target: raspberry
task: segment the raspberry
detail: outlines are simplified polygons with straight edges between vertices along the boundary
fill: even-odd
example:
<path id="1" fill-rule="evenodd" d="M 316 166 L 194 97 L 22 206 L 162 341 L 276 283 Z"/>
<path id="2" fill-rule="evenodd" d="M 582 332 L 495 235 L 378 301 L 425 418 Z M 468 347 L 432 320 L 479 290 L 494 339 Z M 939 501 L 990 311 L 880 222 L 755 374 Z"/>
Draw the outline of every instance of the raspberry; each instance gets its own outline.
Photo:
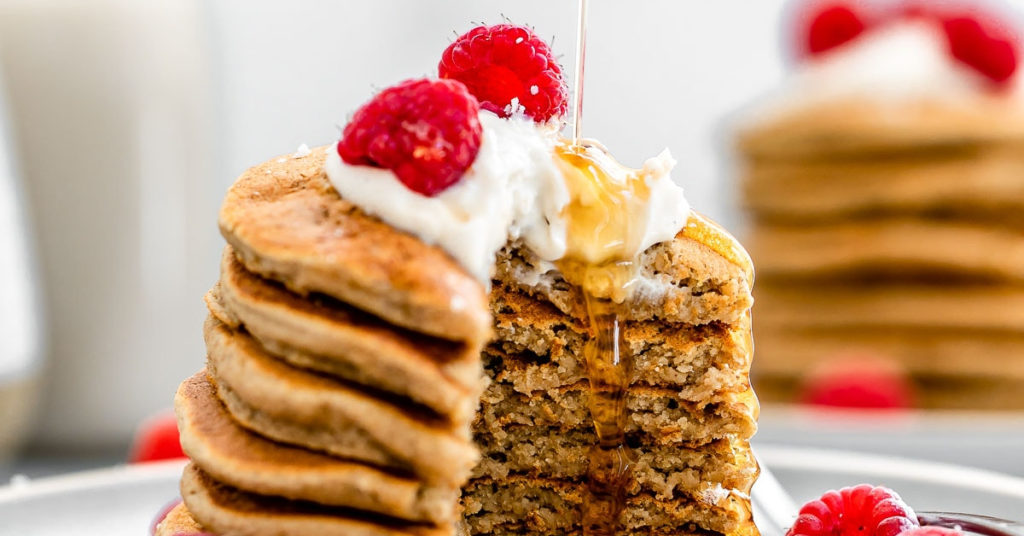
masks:
<path id="1" fill-rule="evenodd" d="M 925 527 L 913 528 L 902 533 L 900 536 L 966 536 L 963 531 L 950 528 L 935 526 L 929 526 Z"/>
<path id="2" fill-rule="evenodd" d="M 817 9 L 806 16 L 807 26 L 804 34 L 806 38 L 806 50 L 809 55 L 818 55 L 854 39 L 866 30 L 868 26 L 864 16 L 856 11 L 852 6 L 840 2 L 836 3 L 817 4 Z"/>
<path id="3" fill-rule="evenodd" d="M 463 82 L 481 103 L 481 107 L 506 118 L 515 106 L 512 100 L 517 99 L 525 114 L 537 122 L 545 122 L 554 117 L 565 116 L 567 108 L 567 89 L 562 71 L 547 43 L 537 37 L 529 28 L 508 24 L 491 26 L 479 26 L 460 36 L 443 53 L 438 68 L 440 78 L 453 79 Z"/>
<path id="4" fill-rule="evenodd" d="M 913 388 L 905 371 L 896 363 L 890 360 L 864 355 L 836 355 L 826 360 L 808 375 L 801 394 L 801 401 L 806 404 L 835 407 L 889 409 L 908 408 L 913 406 Z"/>
<path id="5" fill-rule="evenodd" d="M 336 146 L 340 157 L 349 164 L 374 166 L 389 169 L 411 190 L 427 196 L 434 196 L 458 181 L 475 160 L 482 140 L 482 128 L 478 118 L 479 104 L 462 83 L 452 80 L 417 79 L 403 82 L 380 92 L 357 111 L 344 129 L 342 138 Z"/>
<path id="6" fill-rule="evenodd" d="M 173 414 L 165 414 L 149 418 L 143 422 L 134 440 L 129 457 L 130 462 L 137 463 L 181 458 L 185 457 L 179 442 L 179 436 L 176 419 Z"/>
<path id="7" fill-rule="evenodd" d="M 787 536 L 896 536 L 906 530 L 919 527 L 916 515 L 910 507 L 905 504 L 896 492 L 882 486 L 874 487 L 868 484 L 862 484 L 854 487 L 847 487 L 837 491 L 828 491 L 818 499 L 808 502 L 801 508 L 794 524 L 787 533 Z"/>
<path id="8" fill-rule="evenodd" d="M 959 61 L 974 69 L 998 86 L 1008 82 L 1016 71 L 1018 60 L 1018 45 L 1011 35 L 991 17 L 977 12 L 943 17 L 941 23 L 949 43 L 950 54 Z"/>

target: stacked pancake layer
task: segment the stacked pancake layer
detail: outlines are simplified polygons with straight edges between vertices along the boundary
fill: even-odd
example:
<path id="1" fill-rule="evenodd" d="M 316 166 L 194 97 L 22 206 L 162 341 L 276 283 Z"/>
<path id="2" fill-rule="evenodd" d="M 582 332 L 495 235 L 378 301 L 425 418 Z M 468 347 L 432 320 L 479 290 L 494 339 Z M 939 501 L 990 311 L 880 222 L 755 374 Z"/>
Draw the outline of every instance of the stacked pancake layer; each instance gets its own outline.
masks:
<path id="1" fill-rule="evenodd" d="M 1024 205 L 1024 160 L 1018 148 L 1024 139 L 1024 110 L 1009 99 L 979 94 L 973 102 L 921 101 L 893 103 L 854 99 L 818 104 L 757 125 L 740 138 L 747 163 L 743 183 L 745 202 L 755 221 L 748 243 L 759 270 L 757 341 L 759 394 L 775 400 L 791 400 L 809 374 L 839 360 L 866 358 L 888 360 L 909 373 L 916 383 L 919 404 L 926 407 L 993 408 L 1024 407 L 1024 265 L 1021 209 Z"/>
<path id="2" fill-rule="evenodd" d="M 217 534 L 450 534 L 458 528 L 469 534 L 580 534 L 594 431 L 588 408 L 590 392 L 582 356 L 589 331 L 579 288 L 514 244 L 501 253 L 490 295 L 440 250 L 387 226 L 336 196 L 323 173 L 324 149 L 316 149 L 308 157 L 273 160 L 246 172 L 230 190 L 221 213 L 221 228 L 230 245 L 223 257 L 220 281 L 207 297 L 211 315 L 205 326 L 208 368 L 182 384 L 176 402 L 183 447 L 192 460 L 182 479 L 183 504 L 160 526 L 159 536 L 201 529 Z M 622 519 L 625 533 L 756 535 L 747 494 L 758 472 L 747 441 L 755 431 L 758 406 L 750 387 L 750 260 L 733 240 L 696 215 L 676 240 L 652 247 L 641 257 L 636 292 L 619 307 L 623 340 L 634 362 L 635 377 L 627 398 L 626 439 L 635 460 Z"/>
<path id="3" fill-rule="evenodd" d="M 622 534 L 755 534 L 747 494 L 758 472 L 747 442 L 755 430 L 758 406 L 749 385 L 749 274 L 700 242 L 681 233 L 675 241 L 655 246 L 644 255 L 640 279 L 650 287 L 620 307 L 622 345 L 633 363 L 632 383 L 626 395 L 626 445 L 633 459 L 621 517 Z M 497 335 L 484 352 L 485 368 L 490 378 L 472 431 L 483 456 L 461 498 L 469 534 L 581 534 L 596 441 L 589 405 L 592 394 L 587 378 L 583 347 L 590 334 L 587 318 L 577 303 L 579 290 L 549 266 L 540 268 L 530 254 L 512 247 L 502 253 L 490 299 Z"/>
<path id="4" fill-rule="evenodd" d="M 221 211 L 221 228 L 229 243 L 222 260 L 220 280 L 206 297 L 210 315 L 204 327 L 208 367 L 180 385 L 175 404 L 183 448 L 191 460 L 180 483 L 184 503 L 161 527 L 161 533 L 173 534 L 186 520 L 216 534 L 282 535 L 335 534 L 453 534 L 460 490 L 479 457 L 469 432 L 483 383 L 479 351 L 491 332 L 482 288 L 442 253 L 365 215 L 330 192 L 321 173 L 323 150 L 314 155 L 251 169 L 233 186 Z M 345 262 L 325 260 L 346 248 Z M 412 274 L 417 261 L 432 271 Z"/>

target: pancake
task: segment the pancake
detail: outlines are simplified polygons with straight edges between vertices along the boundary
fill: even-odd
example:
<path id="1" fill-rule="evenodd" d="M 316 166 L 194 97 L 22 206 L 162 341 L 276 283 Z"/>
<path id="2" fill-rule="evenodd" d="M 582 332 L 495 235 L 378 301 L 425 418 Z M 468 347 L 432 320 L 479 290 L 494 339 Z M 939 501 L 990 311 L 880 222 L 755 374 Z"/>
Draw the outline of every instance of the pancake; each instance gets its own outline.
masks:
<path id="1" fill-rule="evenodd" d="M 728 489 L 749 489 L 758 473 L 748 442 L 734 438 L 720 440 L 695 446 L 676 443 L 669 445 L 643 444 L 648 438 L 638 434 L 627 438 L 635 460 L 632 466 L 633 479 L 626 493 L 650 492 L 661 498 L 699 494 L 714 482 Z M 493 434 L 479 433 L 475 439 L 482 452 L 482 460 L 473 471 L 474 478 L 486 477 L 497 480 L 513 476 L 545 477 L 584 483 L 596 439 L 592 428 L 564 431 L 554 427 L 521 427 L 497 431 Z"/>
<path id="2" fill-rule="evenodd" d="M 179 503 L 167 513 L 167 515 L 156 525 L 156 529 L 153 536 L 188 536 L 206 533 L 205 529 L 194 520 L 183 503 Z"/>
<path id="3" fill-rule="evenodd" d="M 1024 333 L 994 333 L 922 328 L 892 328 L 850 329 L 832 328 L 805 330 L 760 327 L 755 330 L 755 337 L 758 342 L 758 361 L 757 374 L 785 375 L 792 374 L 800 375 L 829 360 L 861 356 L 871 356 L 892 359 L 910 374 L 952 378 L 998 379 L 1024 381 Z"/>
<path id="4" fill-rule="evenodd" d="M 430 337 L 394 326 L 344 303 L 321 296 L 301 297 L 287 290 L 281 285 L 248 272 L 236 258 L 229 246 L 223 254 L 220 281 L 207 297 L 212 312 L 223 322 L 236 328 L 240 324 L 270 352 L 296 366 L 313 369 L 355 382 L 410 398 L 457 422 L 470 420 L 476 407 L 480 389 L 479 355 L 472 345 Z"/>
<path id="5" fill-rule="evenodd" d="M 751 112 L 739 133 L 737 143 L 741 152 L 754 160 L 769 159 L 886 154 L 925 147 L 936 149 L 973 144 L 1010 143 L 1024 140 L 1024 109 L 1000 94 L 983 93 L 968 103 L 951 103 L 936 99 L 919 99 L 902 101 L 899 106 L 868 97 L 835 99 L 815 104 L 802 103 L 799 107 L 774 106 Z"/>
<path id="6" fill-rule="evenodd" d="M 931 221 L 903 218 L 893 218 L 810 226 L 781 226 L 759 225 L 751 234 L 749 242 L 763 278 L 782 277 L 790 278 L 805 277 L 849 276 L 865 278 L 867 274 L 892 274 L 922 277 L 928 275 L 1018 282 L 1024 282 L 1024 234 L 1019 230 L 952 221 Z"/>
<path id="7" fill-rule="evenodd" d="M 1000 411 L 1004 413 L 1024 410 L 1024 384 L 1017 378 L 1006 379 L 990 378 L 978 379 L 962 377 L 911 376 L 910 383 L 913 395 L 913 404 L 914 408 L 943 410 L 955 416 L 954 410 L 966 410 L 965 419 L 977 416 L 979 411 Z M 759 395 L 772 402 L 787 403 L 797 402 L 806 388 L 804 375 L 759 374 L 754 377 Z"/>
<path id="8" fill-rule="evenodd" d="M 498 482 L 481 479 L 471 482 L 464 490 L 465 520 L 473 534 L 496 534 L 531 533 L 558 534 L 579 533 L 582 507 L 586 496 L 585 487 L 577 483 L 535 478 L 511 477 Z M 738 497 L 717 489 L 696 500 L 688 497 L 663 500 L 643 493 L 627 497 L 622 517 L 624 532 L 630 534 L 667 533 L 674 528 L 675 534 L 706 531 L 737 536 L 757 536 L 757 530 L 750 518 L 750 505 L 742 493 Z"/>
<path id="9" fill-rule="evenodd" d="M 1018 226 L 1024 222 L 1020 214 L 1024 209 L 1024 160 L 1021 143 L 1005 145 L 970 146 L 910 152 L 878 158 L 853 157 L 835 159 L 757 161 L 742 171 L 743 204 L 760 220 L 784 222 L 839 221 L 858 216 L 891 215 L 939 215 L 978 221 L 1004 222 Z"/>
<path id="10" fill-rule="evenodd" d="M 484 353 L 485 367 L 492 380 L 511 383 L 518 392 L 529 393 L 575 384 L 586 379 L 586 368 L 581 360 L 589 334 L 582 320 L 567 316 L 545 300 L 496 284 L 491 293 L 492 313 L 495 319 L 496 339 Z M 720 392 L 746 390 L 751 355 L 746 345 L 747 321 L 731 328 L 719 323 L 697 326 L 661 321 L 623 322 L 621 337 L 633 356 L 633 377 L 635 383 L 676 389 L 681 397 L 688 400 L 699 400 Z"/>
<path id="11" fill-rule="evenodd" d="M 181 481 L 187 508 L 201 525 L 218 534 L 319 534 L 450 533 L 452 512 L 465 515 L 462 533 L 579 533 L 578 520 L 595 434 L 589 406 L 591 391 L 581 360 L 590 331 L 580 289 L 554 265 L 513 242 L 498 254 L 490 289 L 472 278 L 444 252 L 382 222 L 337 196 L 323 172 L 324 149 L 307 156 L 276 159 L 247 170 L 230 190 L 220 213 L 221 230 L 229 244 L 222 259 L 221 280 L 206 297 L 212 317 L 206 322 L 207 371 L 186 382 L 179 400 L 184 446 L 194 460 Z M 747 491 L 759 471 L 746 441 L 755 431 L 759 404 L 749 387 L 752 266 L 748 255 L 732 236 L 694 212 L 674 239 L 650 247 L 639 256 L 629 298 L 616 306 L 624 344 L 636 359 L 624 447 L 637 450 L 624 523 L 636 534 L 748 535 L 752 529 Z M 544 531 L 534 519 L 550 515 L 562 518 Z M 481 464 L 474 440 L 487 451 Z"/>
<path id="12" fill-rule="evenodd" d="M 189 464 L 184 471 L 181 482 L 181 491 L 184 503 L 192 517 L 202 526 L 216 534 L 236 536 L 351 536 L 449 536 L 453 534 L 452 525 L 436 526 L 409 523 L 382 516 L 340 508 L 326 507 L 312 503 L 288 500 L 246 493 L 217 482 L 204 473 L 193 464 Z"/>
<path id="13" fill-rule="evenodd" d="M 218 388 L 219 395 L 237 421 L 263 435 L 279 441 L 324 450 L 336 455 L 402 469 L 410 469 L 430 483 L 457 485 L 465 480 L 478 457 L 465 425 L 454 425 L 407 401 L 393 400 L 362 387 L 292 367 L 266 353 L 253 338 L 241 331 L 235 331 L 211 317 L 204 328 L 208 353 L 208 369 Z"/>
<path id="14" fill-rule="evenodd" d="M 282 282 L 289 288 L 303 295 L 318 291 L 367 311 L 394 324 L 442 338 L 479 343 L 491 336 L 485 288 L 440 248 L 426 244 L 412 235 L 396 230 L 339 197 L 324 173 L 325 149 L 321 147 L 302 157 L 286 157 L 269 160 L 244 172 L 228 191 L 220 211 L 219 223 L 222 234 L 250 271 Z"/>
<path id="15" fill-rule="evenodd" d="M 938 330 L 955 329 L 972 331 L 1024 333 L 1024 287 L 1010 286 L 901 284 L 859 286 L 838 284 L 830 285 L 809 283 L 804 285 L 760 284 L 757 294 L 758 304 L 758 330 L 829 328 L 887 328 L 900 327 Z"/>
<path id="16" fill-rule="evenodd" d="M 324 505 L 348 507 L 412 521 L 443 523 L 454 520 L 458 489 L 452 486 L 441 488 L 427 486 L 412 476 L 273 442 L 240 427 L 217 398 L 215 388 L 208 380 L 204 370 L 181 383 L 175 399 L 175 405 L 182 448 L 194 464 L 217 481 L 254 493 L 315 502 Z"/>
<path id="17" fill-rule="evenodd" d="M 740 393 L 724 393 L 713 399 L 691 402 L 680 400 L 671 389 L 634 385 L 627 394 L 625 403 L 628 413 L 624 429 L 626 434 L 642 432 L 655 443 L 664 445 L 678 442 L 703 443 L 727 437 L 751 438 L 756 430 L 756 421 L 759 411 L 757 399 L 749 389 Z M 517 392 L 507 384 L 492 384 L 482 397 L 479 420 L 485 425 L 475 424 L 474 431 L 493 430 L 511 427 L 550 427 L 562 430 L 585 429 L 593 426 L 590 411 L 590 392 L 588 382 L 530 395 Z"/>
<path id="18" fill-rule="evenodd" d="M 621 319 L 638 321 L 657 320 L 680 324 L 701 325 L 717 322 L 729 324 L 742 321 L 751 305 L 749 290 L 753 280 L 753 269 L 749 256 L 728 233 L 698 214 L 692 212 L 687 224 L 672 240 L 653 245 L 639 255 L 635 262 L 637 272 L 630 297 L 613 308 Z M 513 245 L 499 252 L 494 279 L 509 287 L 546 300 L 563 313 L 575 318 L 586 318 L 580 287 L 567 281 L 555 265 L 541 260 L 524 248 Z"/>

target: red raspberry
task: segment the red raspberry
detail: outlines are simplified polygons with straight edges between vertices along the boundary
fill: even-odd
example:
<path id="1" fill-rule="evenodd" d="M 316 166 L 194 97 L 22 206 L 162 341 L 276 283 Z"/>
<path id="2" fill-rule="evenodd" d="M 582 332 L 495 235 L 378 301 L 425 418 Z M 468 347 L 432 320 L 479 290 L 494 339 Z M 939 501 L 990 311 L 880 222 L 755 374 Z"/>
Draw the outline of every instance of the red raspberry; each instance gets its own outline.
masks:
<path id="1" fill-rule="evenodd" d="M 167 413 L 149 418 L 141 424 L 134 440 L 129 457 L 129 462 L 138 463 L 181 458 L 185 457 L 180 444 L 177 422 L 173 413 Z"/>
<path id="2" fill-rule="evenodd" d="M 482 140 L 482 128 L 478 118 L 479 104 L 462 83 L 452 80 L 417 79 L 403 82 L 380 92 L 356 112 L 345 128 L 336 149 L 343 160 L 351 165 L 366 165 L 390 169 L 409 189 L 427 196 L 434 196 L 458 181 L 475 160 Z"/>
<path id="3" fill-rule="evenodd" d="M 963 531 L 945 527 L 935 526 L 927 526 L 925 527 L 913 528 L 902 533 L 900 536 L 966 536 Z"/>
<path id="4" fill-rule="evenodd" d="M 943 17 L 941 22 L 949 43 L 950 54 L 959 61 L 971 67 L 997 85 L 1004 84 L 1012 78 L 1016 70 L 1018 62 L 1018 44 L 1011 34 L 991 16 L 976 12 Z"/>
<path id="5" fill-rule="evenodd" d="M 462 81 L 479 100 L 483 108 L 504 117 L 510 116 L 512 100 L 516 98 L 527 116 L 538 122 L 545 122 L 554 117 L 565 116 L 567 108 L 567 89 L 562 71 L 547 43 L 537 37 L 529 28 L 508 24 L 481 26 L 473 29 L 456 39 L 444 52 L 438 67 L 440 77 Z"/>
<path id="6" fill-rule="evenodd" d="M 818 3 L 814 4 L 815 9 L 805 16 L 806 28 L 803 34 L 806 39 L 806 52 L 810 55 L 817 55 L 832 49 L 854 39 L 869 27 L 865 16 L 857 11 L 853 6 L 842 2 L 830 3 Z"/>
<path id="7" fill-rule="evenodd" d="M 802 507 L 794 524 L 787 533 L 787 536 L 896 536 L 906 530 L 919 527 L 916 515 L 910 507 L 905 504 L 896 492 L 882 486 L 874 487 L 868 484 L 862 484 L 854 487 L 847 487 L 837 491 L 828 491 L 821 498 L 808 502 Z"/>
<path id="8" fill-rule="evenodd" d="M 821 406 L 852 408 L 893 409 L 913 407 L 914 398 L 913 387 L 904 369 L 898 364 L 891 360 L 865 355 L 854 354 L 831 356 L 807 375 L 800 398 L 803 403 Z"/>

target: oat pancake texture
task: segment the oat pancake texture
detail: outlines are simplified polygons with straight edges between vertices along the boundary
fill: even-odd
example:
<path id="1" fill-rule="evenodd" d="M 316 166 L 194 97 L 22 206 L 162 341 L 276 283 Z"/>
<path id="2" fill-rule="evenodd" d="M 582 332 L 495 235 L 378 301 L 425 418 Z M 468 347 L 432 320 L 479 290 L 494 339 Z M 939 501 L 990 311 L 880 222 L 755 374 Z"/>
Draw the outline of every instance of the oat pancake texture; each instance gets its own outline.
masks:
<path id="1" fill-rule="evenodd" d="M 490 324 L 484 287 L 441 249 L 424 243 L 412 235 L 396 230 L 341 198 L 332 187 L 324 172 L 325 148 L 320 147 L 303 157 L 283 157 L 269 160 L 244 172 L 229 189 L 218 217 L 221 232 L 250 271 L 281 282 L 298 293 L 320 292 L 370 312 L 392 323 L 440 337 L 477 343 L 490 337 Z"/>
<path id="2" fill-rule="evenodd" d="M 326 505 L 343 506 L 413 521 L 442 523 L 454 520 L 458 487 L 430 487 L 411 475 L 383 469 L 268 440 L 243 428 L 235 422 L 217 397 L 215 388 L 207 378 L 205 370 L 181 383 L 175 401 L 182 447 L 194 464 L 216 480 L 248 492 L 314 502 Z"/>
<path id="3" fill-rule="evenodd" d="M 765 328 L 755 329 L 759 358 L 758 374 L 786 374 L 801 375 L 828 361 L 853 358 L 860 356 L 872 356 L 895 361 L 910 374 L 936 377 L 1014 380 L 1024 382 L 1024 361 L 1018 358 L 1024 354 L 1024 332 L 1009 333 L 920 328 L 829 328 L 801 330 L 800 329 Z"/>
<path id="4" fill-rule="evenodd" d="M 474 534 L 512 533 L 516 530 L 539 534 L 569 534 L 578 532 L 586 488 L 576 483 L 524 477 L 516 477 L 493 482 L 482 479 L 471 482 L 464 490 L 465 519 Z M 639 494 L 627 498 L 622 517 L 625 532 L 646 534 L 649 530 L 662 534 L 693 529 L 735 536 L 756 536 L 757 532 L 751 519 L 749 501 L 726 493 L 711 493 L 698 500 L 689 498 L 660 499 L 648 494 Z"/>
<path id="5" fill-rule="evenodd" d="M 757 260 L 762 279 L 776 277 L 796 278 L 801 277 L 850 276 L 863 278 L 868 274 L 974 278 L 1024 283 L 1024 234 L 1021 230 L 962 221 L 917 219 L 902 217 L 894 217 L 818 225 L 760 225 L 753 229 L 749 238 L 750 250 Z"/>
<path id="6" fill-rule="evenodd" d="M 178 536 L 188 534 L 199 534 L 207 532 L 202 526 L 198 524 L 188 511 L 184 503 L 178 503 L 166 516 L 162 521 L 158 523 L 154 536 Z"/>
<path id="7" fill-rule="evenodd" d="M 857 154 L 888 154 L 913 147 L 937 147 L 992 143 L 1012 143 L 1024 140 L 1024 109 L 1009 99 L 987 93 L 968 103 L 950 102 L 924 99 L 893 106 L 889 103 L 867 98 L 835 99 L 825 103 L 783 111 L 753 112 L 738 134 L 738 147 L 741 152 L 753 159 L 816 157 Z"/>
<path id="8" fill-rule="evenodd" d="M 992 285 L 942 285 L 901 283 L 858 286 L 839 284 L 811 284 L 805 285 L 761 284 L 758 290 L 758 330 L 780 329 L 859 328 L 885 329 L 898 327 L 938 330 L 954 329 L 995 333 L 1024 333 L 1024 287 Z"/>
<path id="9" fill-rule="evenodd" d="M 990 221 L 1019 227 L 1024 220 L 1019 214 L 1024 208 L 1024 140 L 1016 144 L 991 146 L 971 146 L 912 151 L 878 158 L 868 158 L 858 155 L 847 158 L 751 161 L 740 171 L 743 203 L 756 219 L 777 222 L 827 222 L 871 218 L 879 215 L 960 218 L 970 221 Z"/>
<path id="10" fill-rule="evenodd" d="M 410 469 L 430 483 L 460 484 L 478 459 L 465 425 L 454 425 L 426 410 L 370 392 L 363 387 L 293 367 L 267 353 L 257 341 L 242 331 L 234 330 L 211 317 L 204 327 L 208 356 L 209 373 L 216 383 L 219 395 L 235 419 L 245 426 L 273 439 L 399 469 Z"/>
<path id="11" fill-rule="evenodd" d="M 296 366 L 312 369 L 409 398 L 456 422 L 471 420 L 482 385 L 478 349 L 473 345 L 428 336 L 389 324 L 365 312 L 324 296 L 301 296 L 289 291 L 280 284 L 260 277 L 246 270 L 228 247 L 223 254 L 220 281 L 206 298 L 211 310 L 221 321 L 234 327 L 241 325 L 270 352 Z"/>
<path id="12" fill-rule="evenodd" d="M 215 534 L 237 536 L 397 536 L 405 535 L 422 536 L 445 536 L 454 534 L 451 525 L 442 526 L 420 525 L 346 509 L 327 507 L 311 503 L 245 493 L 215 481 L 191 463 L 184 471 L 180 487 L 185 506 L 194 520 Z"/>

